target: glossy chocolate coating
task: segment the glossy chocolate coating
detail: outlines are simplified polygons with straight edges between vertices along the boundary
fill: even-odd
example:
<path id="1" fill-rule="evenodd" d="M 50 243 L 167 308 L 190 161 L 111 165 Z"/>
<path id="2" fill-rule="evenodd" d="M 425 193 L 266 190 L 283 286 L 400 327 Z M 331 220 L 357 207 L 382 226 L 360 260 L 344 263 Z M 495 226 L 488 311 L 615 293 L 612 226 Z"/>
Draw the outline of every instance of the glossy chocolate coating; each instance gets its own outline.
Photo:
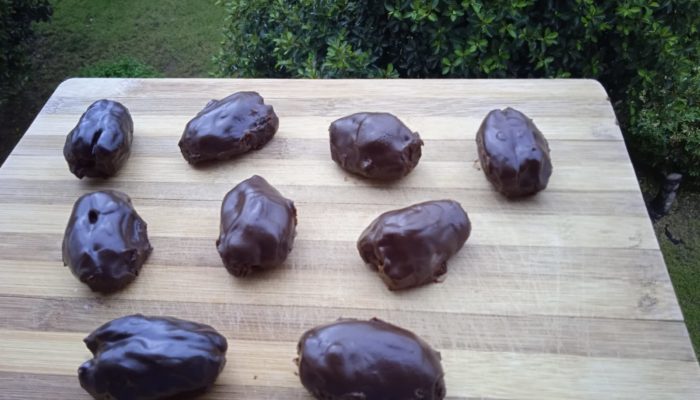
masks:
<path id="1" fill-rule="evenodd" d="M 228 159 L 246 152 L 259 149 L 272 139 L 279 126 L 279 120 L 272 107 L 264 104 L 263 98 L 257 92 L 237 92 L 221 100 L 211 100 L 187 125 L 179 142 L 179 146 L 183 156 L 190 164 L 196 164 L 204 161 Z"/>
<path id="2" fill-rule="evenodd" d="M 296 209 L 292 201 L 284 197 L 262 177 L 256 175 L 238 184 L 224 198 L 221 209 L 220 237 L 216 242 L 218 251 L 227 270 L 236 277 L 244 277 L 254 270 L 272 268 L 283 263 L 292 249 L 297 226 Z"/>
<path id="3" fill-rule="evenodd" d="M 534 194 L 541 190 L 545 189 L 552 172 L 552 166 L 548 142 L 540 131 L 529 118 L 522 113 L 511 108 L 507 108 L 503 110 L 493 110 L 486 117 L 479 128 L 476 139 L 481 166 L 487 178 L 499 192 L 508 197 L 516 197 Z"/>
<path id="4" fill-rule="evenodd" d="M 440 354 L 434 350 L 424 341 L 411 332 L 377 319 L 367 321 L 353 320 L 349 319 L 314 328 L 303 334 L 298 345 L 298 356 L 299 374 L 302 384 L 315 398 L 325 400 L 439 400 L 445 398 L 446 392 Z"/>
<path id="5" fill-rule="evenodd" d="M 423 142 L 417 132 L 413 132 L 394 115 L 386 113 L 357 113 L 339 119 L 333 122 L 329 128 L 331 155 L 333 160 L 340 166 L 350 172 L 369 178 L 384 180 L 391 180 L 401 178 L 413 170 L 420 160 Z"/>
<path id="6" fill-rule="evenodd" d="M 121 289 L 136 279 L 143 264 L 152 250 L 147 235 L 147 224 L 135 211 L 128 196 L 120 191 L 107 190 L 94 192 L 81 196 L 75 203 L 65 231 L 62 248 L 64 266 L 68 265 L 74 275 L 94 291 L 108 293 Z"/>
<path id="7" fill-rule="evenodd" d="M 141 400 L 183 398 L 191 398 L 212 386 L 226 363 L 227 339 L 210 326 L 170 317 L 148 317 L 137 314 L 116 319 L 101 326 L 83 340 L 95 358 L 83 363 L 78 370 L 80 385 L 97 400 Z"/>
<path id="8" fill-rule="evenodd" d="M 77 125 L 68 135 L 65 142 L 63 152 L 71 172 L 79 178 L 86 176 L 105 178 L 115 175 L 120 168 L 124 165 L 130 154 L 133 137 L 133 121 L 127 108 L 118 102 L 104 99 L 92 103 L 81 117 Z"/>
<path id="9" fill-rule="evenodd" d="M 404 208 L 383 213 L 366 228 L 358 240 L 357 247 L 363 260 L 372 266 L 391 290 L 405 289 L 422 285 L 431 282 L 437 282 L 439 277 L 447 272 L 447 260 L 461 248 L 469 237 L 471 230 L 470 220 L 460 204 L 451 200 L 440 200 L 421 203 Z"/>

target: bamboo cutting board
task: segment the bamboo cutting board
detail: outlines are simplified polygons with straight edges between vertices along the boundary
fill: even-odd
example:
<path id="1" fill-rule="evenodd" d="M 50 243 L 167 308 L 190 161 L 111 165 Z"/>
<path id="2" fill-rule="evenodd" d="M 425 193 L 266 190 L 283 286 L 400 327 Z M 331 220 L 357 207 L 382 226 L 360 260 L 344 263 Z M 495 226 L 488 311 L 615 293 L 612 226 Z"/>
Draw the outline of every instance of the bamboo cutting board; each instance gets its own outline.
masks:
<path id="1" fill-rule="evenodd" d="M 0 171 L 0 399 L 86 399 L 77 381 L 77 367 L 90 356 L 81 339 L 105 321 L 128 314 L 169 315 L 211 324 L 229 339 L 228 364 L 207 399 L 309 399 L 295 374 L 296 341 L 306 329 L 344 317 L 378 317 L 414 331 L 442 352 L 449 399 L 700 399 L 700 371 L 612 109 L 601 85 L 590 80 L 370 80 L 315 80 L 71 79 L 60 85 Z M 440 197 L 458 200 L 470 215 L 474 232 L 464 248 L 449 261 L 446 282 L 393 294 L 361 260 L 354 245 L 363 228 L 381 212 Z M 61 264 L 61 239 L 74 201 L 83 193 L 108 188 L 124 191 L 132 197 L 135 208 L 146 221 L 154 251 L 135 283 L 116 295 L 104 297 L 93 294 Z M 255 174 L 261 175 L 297 204 L 299 223 L 295 247 L 285 265 L 275 271 L 239 280 L 227 274 L 215 249 L 221 199 L 236 183 Z M 532 198 L 509 202 L 493 191 L 478 167 L 474 134 L 487 111 L 510 106 L 531 116 L 551 144 L 554 172 L 547 190 Z M 423 157 L 413 173 L 395 184 L 372 183 L 347 174 L 330 160 L 327 128 L 332 120 L 357 111 L 393 112 L 424 139 Z M 202 169 L 191 168 L 181 157 L 177 143 L 185 125 L 211 98 L 220 98 L 239 90 L 257 90 L 280 116 L 280 130 L 264 149 Z M 119 175 L 109 180 L 78 180 L 70 173 L 62 155 L 63 141 L 89 104 L 100 98 L 118 100 L 130 109 L 135 126 L 132 156 Z"/>

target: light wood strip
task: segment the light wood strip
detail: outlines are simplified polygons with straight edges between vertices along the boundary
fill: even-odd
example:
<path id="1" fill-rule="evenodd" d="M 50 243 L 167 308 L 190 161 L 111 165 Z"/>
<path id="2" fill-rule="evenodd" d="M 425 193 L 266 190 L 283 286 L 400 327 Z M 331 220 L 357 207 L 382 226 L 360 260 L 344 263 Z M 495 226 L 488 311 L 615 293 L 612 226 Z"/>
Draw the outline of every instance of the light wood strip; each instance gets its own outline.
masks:
<path id="1" fill-rule="evenodd" d="M 642 234 L 649 228 L 650 222 L 640 217 L 604 216 L 500 214 L 496 208 L 490 213 L 471 213 L 472 231 L 468 244 L 508 246 L 513 243 L 523 246 L 625 248 L 658 249 L 656 238 Z M 384 206 L 338 204 L 331 208 L 326 205 L 297 203 L 296 208 L 300 224 L 297 228 L 297 239 L 305 240 L 355 241 L 366 227 L 378 216 L 389 209 Z M 137 213 L 148 223 L 149 233 L 155 236 L 170 237 L 215 238 L 219 235 L 220 209 L 213 205 L 206 207 L 171 207 L 159 206 L 147 207 L 136 204 Z M 0 212 L 0 232 L 19 233 L 63 233 L 70 214 L 72 206 L 35 205 L 28 214 L 25 204 L 4 204 Z"/>
<path id="2" fill-rule="evenodd" d="M 453 264 L 445 282 L 414 290 L 399 292 L 389 292 L 380 279 L 368 268 L 358 262 L 356 270 L 310 270 L 282 267 L 249 279 L 235 279 L 220 266 L 178 267 L 148 265 L 143 268 L 138 279 L 123 291 L 108 297 L 112 299 L 245 304 L 299 306 L 309 307 L 321 304 L 326 307 L 398 310 L 435 312 L 506 315 L 557 315 L 562 316 L 678 320 L 682 318 L 669 281 L 633 281 L 587 278 L 574 279 L 532 275 L 500 276 L 476 276 Z M 0 283 L 0 295 L 21 295 L 40 296 L 45 293 L 52 293 L 57 296 L 77 298 L 94 296 L 85 285 L 81 284 L 59 263 L 0 261 L 0 268 L 6 271 L 6 280 Z M 191 282 L 198 282 L 198 291 L 191 290 Z"/>
<path id="3" fill-rule="evenodd" d="M 576 99 L 606 103 L 607 95 L 601 84 L 594 80 L 582 79 L 568 79 L 564 80 L 548 79 L 531 80 L 505 79 L 493 80 L 481 79 L 466 80 L 460 79 L 421 80 L 365 80 L 351 79 L 317 80 L 299 79 L 291 80 L 263 79 L 229 80 L 217 79 L 180 79 L 176 78 L 156 79 L 102 79 L 79 78 L 65 80 L 57 88 L 54 96 L 85 98 L 89 96 L 96 97 L 123 96 L 151 98 L 157 99 L 177 96 L 185 99 L 200 96 L 205 93 L 217 98 L 221 98 L 232 92 L 249 90 L 267 93 L 271 96 L 291 98 L 311 98 L 336 99 L 340 97 L 353 97 L 368 101 L 379 97 L 392 98 L 398 101 L 404 98 L 444 98 L 446 93 L 456 93 L 462 96 L 472 98 L 500 98 L 504 99 L 519 98 L 537 101 L 559 97 L 565 100 Z M 86 93 L 86 87 L 91 90 Z"/>
<path id="4" fill-rule="evenodd" d="M 621 133 L 618 125 L 613 121 L 587 116 L 570 117 L 559 115 L 531 115 L 539 129 L 544 133 L 549 140 L 565 140 L 622 141 Z M 437 117 L 427 116 L 418 117 L 408 113 L 396 114 L 411 129 L 418 132 L 425 140 L 458 140 L 473 139 L 482 121 L 486 114 L 469 116 L 464 114 Z M 177 142 L 187 123 L 199 109 L 190 114 L 175 113 L 152 115 L 145 109 L 142 113 L 132 113 L 135 130 L 134 137 L 167 137 Z M 329 125 L 335 119 L 343 116 L 328 115 L 316 117 L 302 117 L 287 115 L 280 122 L 280 127 L 276 137 L 291 139 L 327 139 Z M 84 109 L 77 112 L 62 114 L 43 113 L 29 128 L 27 137 L 38 135 L 65 137 L 75 126 Z M 196 104 L 193 108 L 202 108 L 203 104 Z M 122 100 L 128 108 L 127 100 L 113 98 L 117 100 Z"/>
<path id="5" fill-rule="evenodd" d="M 282 119 L 292 115 L 299 117 L 320 117 L 327 118 L 329 122 L 346 115 L 363 111 L 378 111 L 391 113 L 400 117 L 404 115 L 423 116 L 440 116 L 447 117 L 457 114 L 477 115 L 483 118 L 490 110 L 508 107 L 515 108 L 535 118 L 546 117 L 555 117 L 562 114 L 562 98 L 553 97 L 536 101 L 514 97 L 505 99 L 465 97 L 453 92 L 439 98 L 428 99 L 417 97 L 405 98 L 398 101 L 394 98 L 380 97 L 374 98 L 370 101 L 361 98 L 340 96 L 335 99 L 274 97 L 260 91 L 267 104 L 273 105 L 276 114 Z M 132 114 L 145 114 L 167 116 L 174 114 L 191 117 L 197 114 L 212 98 L 206 94 L 184 100 L 179 97 L 163 97 L 155 101 L 149 98 L 120 96 L 114 98 L 123 101 Z M 98 99 L 92 96 L 80 98 L 53 96 L 47 102 L 41 113 L 54 114 L 72 114 L 80 116 L 91 103 Z M 566 106 L 574 108 L 577 114 L 590 118 L 610 118 L 615 116 L 607 103 L 602 101 L 593 101 L 586 99 L 569 99 Z"/>
<path id="6" fill-rule="evenodd" d="M 469 243 L 466 248 L 449 259 L 448 267 L 452 269 L 468 270 L 470 275 L 479 277 L 486 276 L 500 277 L 505 275 L 520 276 L 548 276 L 561 278 L 578 279 L 583 277 L 637 281 L 649 285 L 659 281 L 668 281 L 668 274 L 665 270 L 661 254 L 656 250 L 604 248 L 558 247 L 494 246 L 485 246 Z M 356 271 L 361 263 L 355 241 L 297 240 L 286 264 L 291 268 L 302 270 L 335 271 Z M 221 266 L 221 260 L 214 246 L 215 238 L 163 237 L 150 235 L 149 239 L 155 249 L 148 261 L 149 265 L 176 267 Z M 0 251 L 8 261 L 36 261 L 62 263 L 61 252 L 62 234 L 44 234 L 0 233 Z M 25 248 L 31 248 L 32 252 L 27 252 Z"/>
<path id="7" fill-rule="evenodd" d="M 484 397 L 530 399 L 592 398 L 609 397 L 624 399 L 670 399 L 687 398 L 700 389 L 700 375 L 690 367 L 690 362 L 659 360 L 636 360 L 558 355 L 521 354 L 505 352 L 501 353 L 439 349 L 442 353 L 446 384 L 450 396 L 463 397 Z M 0 361 L 0 371 L 35 373 L 57 375 L 73 375 L 78 365 L 90 356 L 86 349 L 80 350 L 83 335 L 74 333 L 44 333 L 21 331 L 0 331 L 0 347 L 5 355 Z M 267 386 L 289 388 L 300 388 L 293 361 L 295 342 L 267 342 L 264 347 L 255 342 L 229 338 L 228 363 L 216 383 L 223 386 Z M 30 354 L 20 350 L 28 348 L 40 350 Z M 521 374 L 521 370 L 530 371 L 526 380 Z M 658 385 L 660 374 L 667 385 Z M 506 380 L 510 385 L 503 385 L 501 380 Z"/>
<path id="8" fill-rule="evenodd" d="M 46 180 L 32 181 L 7 179 L 0 181 L 0 203 L 21 203 L 52 204 L 58 207 L 70 209 L 79 196 L 96 190 L 107 189 L 119 190 L 129 194 L 135 204 L 139 206 L 194 207 L 211 207 L 219 209 L 224 196 L 233 186 L 228 183 L 189 183 L 185 185 L 176 185 L 160 182 L 121 182 L 107 181 L 100 184 L 77 184 L 67 187 L 65 183 Z M 601 216 L 614 215 L 647 218 L 647 209 L 639 199 L 638 193 L 621 191 L 587 193 L 585 197 L 576 192 L 559 192 L 552 190 L 530 198 L 511 200 L 505 198 L 490 188 L 479 190 L 463 188 L 440 189 L 440 197 L 458 200 L 468 213 L 491 211 L 495 209 L 504 214 L 597 215 Z M 330 207 L 337 205 L 361 204 L 384 207 L 388 210 L 435 199 L 436 193 L 434 189 L 418 188 L 405 188 L 389 189 L 377 187 L 366 191 L 359 191 L 351 187 L 313 187 L 298 185 L 275 185 L 278 190 L 297 204 L 311 204 Z"/>
<path id="9" fill-rule="evenodd" d="M 245 160 L 255 160 L 259 159 L 278 160 L 290 159 L 327 160 L 331 158 L 328 138 L 290 138 L 277 136 L 260 150 L 251 152 L 240 157 Z M 594 155 L 598 161 L 617 162 L 628 159 L 628 152 L 621 142 L 603 141 L 567 141 L 560 140 L 549 142 L 553 152 L 553 161 L 557 166 L 578 163 L 581 155 Z M 421 162 L 434 161 L 462 162 L 478 160 L 476 142 L 473 140 L 424 139 Z M 134 136 L 131 157 L 157 157 L 168 158 L 180 155 L 178 144 L 179 137 Z M 18 147 L 13 154 L 25 156 L 54 156 L 62 153 L 65 137 L 56 135 L 31 135 L 24 140 L 23 145 Z"/>
<path id="10" fill-rule="evenodd" d="M 491 190 L 491 186 L 473 160 L 460 162 L 422 162 L 406 177 L 387 186 L 349 174 L 329 160 L 257 160 L 253 163 L 242 158 L 194 169 L 174 154 L 169 158 L 143 157 L 131 160 L 117 175 L 105 183 L 126 181 L 135 182 L 151 182 L 184 183 L 208 181 L 215 183 L 227 183 L 233 185 L 255 174 L 261 175 L 273 184 L 278 182 L 293 185 L 348 187 L 364 188 L 382 186 L 386 188 L 473 188 L 479 190 Z M 602 162 L 559 165 L 550 180 L 548 188 L 555 191 L 595 192 L 600 191 L 633 191 L 639 186 L 627 159 L 614 162 Z M 34 157 L 17 155 L 8 159 L 0 170 L 0 181 L 6 179 L 43 180 L 50 176 L 59 181 L 67 181 L 76 185 L 76 179 L 66 167 L 66 162 L 63 156 Z M 102 182 L 97 180 L 85 180 L 83 185 L 94 185 Z"/>

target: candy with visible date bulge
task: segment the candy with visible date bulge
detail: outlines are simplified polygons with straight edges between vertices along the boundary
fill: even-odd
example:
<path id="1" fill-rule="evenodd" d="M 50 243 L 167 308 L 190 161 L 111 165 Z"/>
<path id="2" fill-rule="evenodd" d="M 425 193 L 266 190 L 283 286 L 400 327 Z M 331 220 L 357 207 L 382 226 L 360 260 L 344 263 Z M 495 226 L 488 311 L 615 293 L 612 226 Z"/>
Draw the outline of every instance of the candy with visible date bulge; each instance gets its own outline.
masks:
<path id="1" fill-rule="evenodd" d="M 220 236 L 216 243 L 217 249 L 227 270 L 236 277 L 246 277 L 251 271 L 276 267 L 283 263 L 291 251 L 296 233 L 296 209 L 292 201 L 284 197 L 262 177 L 255 175 L 241 182 L 226 195 L 222 203 L 221 212 Z"/>
<path id="2" fill-rule="evenodd" d="M 422 202 L 405 208 L 383 213 L 368 226 L 361 235 L 357 243 L 357 247 L 363 260 L 376 270 L 390 290 L 406 289 L 437 281 L 447 272 L 447 260 L 463 246 L 471 233 L 471 223 L 466 213 L 458 202 L 450 200 Z"/>
<path id="3" fill-rule="evenodd" d="M 93 291 L 105 293 L 113 292 L 121 289 L 136 279 L 142 267 L 152 250 L 147 234 L 147 224 L 137 213 L 133 207 L 130 198 L 122 192 L 111 190 L 93 192 L 82 196 L 75 203 L 65 231 L 62 248 L 63 262 L 80 281 L 88 285 Z"/>
<path id="4" fill-rule="evenodd" d="M 63 152 L 71 172 L 79 178 L 88 177 L 106 178 L 115 175 L 122 167 L 130 155 L 133 136 L 133 121 L 127 108 L 120 103 L 104 99 L 92 103 L 81 117 L 77 125 L 68 135 L 65 142 Z"/>
<path id="5" fill-rule="evenodd" d="M 263 99 L 257 92 L 237 92 L 221 100 L 211 100 L 187 125 L 179 142 L 182 155 L 191 164 L 197 164 L 204 161 L 228 159 L 252 150 L 257 150 L 263 147 L 275 134 L 280 124 L 272 106 L 265 104 Z"/>
<path id="6" fill-rule="evenodd" d="M 191 398 L 202 393 L 212 386 L 226 364 L 227 339 L 210 326 L 171 317 L 149 317 L 137 314 L 116 319 L 101 326 L 83 340 L 93 355 L 92 359 L 82 364 L 78 370 L 79 381 L 82 387 L 97 400 L 150 400 L 180 398 Z"/>
<path id="7" fill-rule="evenodd" d="M 347 319 L 314 328 L 304 333 L 298 344 L 298 356 L 297 361 L 301 383 L 317 400 L 440 400 L 445 397 L 446 391 L 440 354 L 434 350 L 424 341 L 409 331 L 377 319 L 366 321 Z"/>
<path id="8" fill-rule="evenodd" d="M 552 166 L 548 142 L 540 131 L 529 118 L 522 113 L 511 108 L 507 108 L 503 110 L 493 110 L 486 117 L 478 130 L 476 139 L 480 164 L 487 178 L 498 191 L 508 197 L 520 197 L 534 194 L 546 188 L 552 172 Z"/>
<path id="9" fill-rule="evenodd" d="M 415 168 L 421 157 L 421 148 L 423 142 L 417 132 L 412 132 L 405 124 L 392 114 L 384 113 L 356 113 L 334 121 L 329 128 L 331 155 L 333 160 L 340 166 L 350 172 L 369 178 L 381 180 L 393 180 L 405 176 Z"/>

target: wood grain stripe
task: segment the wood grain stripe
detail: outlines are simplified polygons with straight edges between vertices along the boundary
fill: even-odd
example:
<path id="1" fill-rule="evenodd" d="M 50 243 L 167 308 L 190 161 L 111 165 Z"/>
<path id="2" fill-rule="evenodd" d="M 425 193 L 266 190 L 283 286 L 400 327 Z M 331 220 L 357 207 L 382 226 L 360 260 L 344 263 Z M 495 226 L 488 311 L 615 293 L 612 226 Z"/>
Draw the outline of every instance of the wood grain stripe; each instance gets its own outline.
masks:
<path id="1" fill-rule="evenodd" d="M 648 285 L 668 281 L 668 274 L 665 270 L 661 254 L 655 250 L 603 248 L 558 247 L 494 246 L 485 246 L 468 243 L 466 247 L 451 258 L 448 263 L 449 270 L 465 270 L 475 277 L 495 277 L 512 276 L 514 280 L 524 276 L 544 276 L 576 280 L 584 277 L 635 281 Z M 334 271 L 344 271 L 351 273 L 363 267 L 353 241 L 296 240 L 287 263 L 288 267 L 301 270 Z M 222 264 L 214 245 L 215 238 L 163 237 L 150 235 L 150 240 L 155 250 L 148 259 L 148 265 L 166 266 L 170 268 L 185 267 L 216 267 Z M 62 234 L 48 234 L 0 233 L 0 252 L 6 260 L 30 262 L 35 261 L 62 263 L 61 252 Z M 29 253 L 26 248 L 33 249 Z"/>
<path id="2" fill-rule="evenodd" d="M 596 141 L 605 142 L 614 141 L 621 142 L 623 139 L 618 125 L 613 121 L 588 116 L 568 117 L 564 115 L 542 116 L 531 115 L 539 128 L 550 141 Z M 410 114 L 400 114 L 400 118 L 411 129 L 418 132 L 424 140 L 473 140 L 480 125 L 486 114 L 469 116 L 462 114 L 438 117 L 426 116 L 417 117 Z M 147 138 L 166 137 L 178 140 L 187 123 L 196 113 L 188 114 L 175 113 L 155 115 L 145 113 L 132 114 L 135 130 L 135 136 Z M 335 119 L 342 116 L 298 117 L 291 115 L 281 120 L 277 138 L 294 139 L 327 139 L 329 125 Z M 31 137 L 35 135 L 51 136 L 64 138 L 75 126 L 84 109 L 76 113 L 56 114 L 43 113 L 30 127 L 25 137 Z M 115 98 L 122 101 L 129 107 L 128 100 Z M 192 108 L 204 106 L 197 104 Z"/>
<path id="3" fill-rule="evenodd" d="M 681 344 L 688 336 L 682 321 L 648 321 L 628 319 L 590 318 L 577 318 L 553 316 L 510 316 L 391 310 L 352 309 L 327 307 L 288 307 L 236 304 L 175 303 L 163 302 L 114 300 L 97 296 L 83 298 L 1 297 L 7 311 L 0 318 L 0 329 L 11 329 L 52 332 L 90 332 L 109 320 L 132 314 L 176 316 L 212 325 L 236 339 L 258 341 L 262 347 L 266 341 L 297 341 L 303 332 L 315 326 L 328 323 L 340 318 L 379 318 L 410 329 L 430 343 L 443 349 L 475 350 L 489 352 L 547 353 L 602 357 L 657 359 L 693 361 L 695 356 L 691 349 Z M 461 335 L 453 336 L 452 331 L 458 331 Z M 521 339 L 513 340 L 514 335 Z"/>
<path id="4" fill-rule="evenodd" d="M 489 213 L 470 213 L 473 231 L 468 243 L 479 245 L 507 245 L 512 242 L 522 246 L 623 248 L 658 249 L 656 238 L 642 234 L 649 228 L 650 221 L 637 217 L 605 216 L 500 214 L 494 209 Z M 384 206 L 360 205 L 336 205 L 332 208 L 322 205 L 298 203 L 296 207 L 300 224 L 297 228 L 297 239 L 304 240 L 356 241 L 365 227 L 380 214 L 389 210 Z M 149 223 L 149 233 L 155 236 L 170 237 L 217 238 L 219 233 L 220 212 L 218 207 L 149 207 L 136 205 L 137 212 Z M 72 206 L 35 205 L 27 215 L 24 204 L 4 204 L 0 212 L 0 232 L 19 233 L 62 233 L 71 211 Z"/>
<path id="5" fill-rule="evenodd" d="M 111 178 L 109 182 L 158 182 L 177 183 L 206 182 L 234 184 L 255 174 L 261 175 L 272 182 L 283 182 L 288 185 L 301 185 L 325 187 L 354 187 L 358 189 L 377 187 L 377 183 L 346 173 L 330 160 L 279 160 L 261 159 L 252 164 L 243 158 L 196 169 L 184 162 L 178 154 L 173 153 L 172 158 L 146 157 L 130 160 L 116 177 Z M 577 165 L 559 165 L 550 180 L 549 189 L 556 191 L 596 192 L 601 191 L 632 191 L 639 187 L 628 160 L 623 160 L 612 162 L 585 163 Z M 421 162 L 413 172 L 401 180 L 385 187 L 398 188 L 472 188 L 480 190 L 490 190 L 491 186 L 472 160 L 461 162 Z M 7 160 L 0 171 L 0 179 L 22 179 L 30 181 L 44 180 L 51 175 L 55 180 L 75 184 L 77 179 L 67 170 L 65 159 L 61 155 L 40 157 L 16 155 Z M 82 184 L 94 184 L 100 181 L 87 182 Z"/>
<path id="6" fill-rule="evenodd" d="M 582 277 L 577 280 L 546 276 L 517 275 L 513 276 L 483 276 L 473 275 L 453 265 L 445 282 L 410 291 L 390 292 L 372 271 L 358 263 L 357 271 L 280 268 L 245 280 L 233 278 L 221 266 L 177 267 L 149 265 L 142 270 L 138 279 L 123 291 L 110 296 L 111 299 L 245 304 L 299 306 L 309 307 L 320 304 L 327 307 L 479 314 L 514 315 L 547 315 L 665 320 L 682 320 L 670 281 L 628 281 Z M 86 286 L 78 283 L 65 267 L 57 263 L 10 261 L 0 261 L 0 268 L 5 270 L 7 279 L 0 283 L 0 295 L 19 295 L 40 296 L 48 292 L 61 297 L 81 298 L 94 296 Z M 191 290 L 191 282 L 198 282 L 198 291 Z"/>
<path id="7" fill-rule="evenodd" d="M 670 399 L 687 398 L 700 389 L 697 373 L 688 367 L 690 362 L 659 360 L 634 360 L 577 356 L 482 352 L 465 350 L 440 350 L 442 354 L 449 395 L 459 397 L 486 397 L 527 399 L 556 398 L 570 398 L 581 399 L 613 396 L 622 399 Z M 90 356 L 87 350 L 80 351 L 82 335 L 73 333 L 53 333 L 18 331 L 0 331 L 0 348 L 6 356 L 0 359 L 0 371 L 49 374 L 54 375 L 73 375 L 77 366 Z M 227 357 L 231 360 L 217 380 L 218 385 L 243 387 L 260 385 L 301 390 L 292 360 L 295 354 L 295 342 L 267 342 L 265 348 L 249 341 L 229 339 L 230 346 Z M 661 373 L 671 385 L 661 390 L 652 383 Z M 17 349 L 28 347 L 40 350 L 35 352 L 18 354 Z M 530 371 L 526 378 L 519 372 L 523 369 Z M 511 385 L 502 385 L 504 379 Z"/>

